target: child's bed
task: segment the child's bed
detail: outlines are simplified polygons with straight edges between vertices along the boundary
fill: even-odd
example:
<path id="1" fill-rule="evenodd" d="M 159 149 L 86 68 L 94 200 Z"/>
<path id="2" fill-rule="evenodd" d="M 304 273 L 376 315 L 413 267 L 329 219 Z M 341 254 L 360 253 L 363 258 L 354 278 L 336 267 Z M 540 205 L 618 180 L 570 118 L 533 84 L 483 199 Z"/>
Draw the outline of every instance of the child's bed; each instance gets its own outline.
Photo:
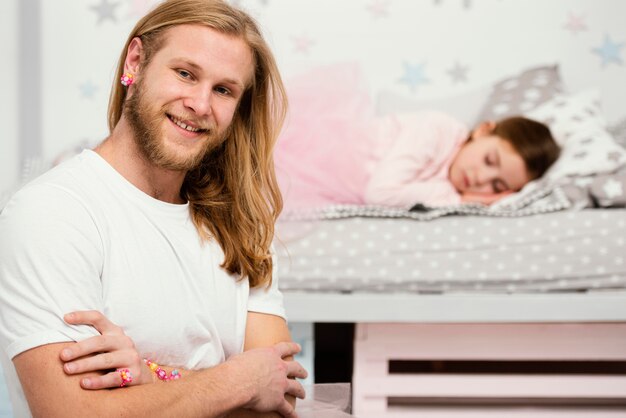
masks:
<path id="1" fill-rule="evenodd" d="M 592 405 L 626 403 L 626 369 L 621 362 L 626 362 L 626 213 L 625 209 L 591 209 L 563 211 L 515 218 L 448 216 L 428 221 L 366 217 L 280 222 L 278 231 L 285 245 L 278 245 L 280 275 L 290 321 L 315 322 L 357 322 L 353 386 L 354 413 L 360 416 L 378 416 L 385 411 L 405 411 L 407 399 L 421 406 L 421 412 L 442 413 L 442 406 L 492 404 L 490 411 L 511 411 L 514 405 L 580 402 Z M 419 374 L 392 373 L 397 361 L 412 361 L 403 367 L 418 367 Z M 435 373 L 419 361 L 439 362 L 452 370 Z M 454 371 L 459 361 L 470 361 L 471 373 Z M 606 374 L 605 367 L 614 367 L 622 374 Z M 494 371 L 494 362 L 507 361 Z M 515 365 L 523 371 L 510 371 Z M 490 374 L 480 368 L 490 367 Z"/>
<path id="2" fill-rule="evenodd" d="M 278 231 L 285 246 L 278 245 L 281 287 L 300 302 L 322 300 L 327 309 L 315 311 L 316 319 L 331 321 L 339 319 L 395 320 L 402 321 L 417 319 L 424 321 L 461 320 L 477 321 L 493 319 L 514 321 L 540 319 L 609 319 L 626 311 L 612 311 L 608 305 L 599 306 L 596 313 L 585 312 L 582 317 L 576 317 L 579 306 L 535 307 L 540 312 L 519 310 L 508 302 L 501 305 L 502 296 L 494 296 L 491 303 L 487 297 L 482 303 L 493 304 L 488 310 L 484 305 L 470 306 L 470 312 L 458 313 L 465 305 L 455 305 L 455 309 L 443 309 L 441 295 L 452 298 L 460 293 L 472 298 L 483 297 L 484 293 L 503 295 L 521 300 L 532 295 L 533 301 L 566 295 L 572 302 L 581 297 L 611 295 L 617 290 L 626 288 L 626 209 L 588 209 L 577 211 L 564 211 L 518 218 L 502 218 L 467 216 L 448 216 L 425 222 L 408 219 L 373 218 L 358 217 L 328 220 L 280 222 Z M 350 305 L 344 307 L 331 305 L 337 296 L 347 304 L 353 299 L 361 300 L 367 295 L 398 301 L 392 311 L 387 304 L 382 310 L 375 305 L 364 306 Z M 307 315 L 308 306 L 294 305 L 290 320 L 298 320 Z M 438 301 L 436 306 L 428 306 L 428 297 Z M 497 308 L 499 313 L 495 316 L 492 308 Z"/>

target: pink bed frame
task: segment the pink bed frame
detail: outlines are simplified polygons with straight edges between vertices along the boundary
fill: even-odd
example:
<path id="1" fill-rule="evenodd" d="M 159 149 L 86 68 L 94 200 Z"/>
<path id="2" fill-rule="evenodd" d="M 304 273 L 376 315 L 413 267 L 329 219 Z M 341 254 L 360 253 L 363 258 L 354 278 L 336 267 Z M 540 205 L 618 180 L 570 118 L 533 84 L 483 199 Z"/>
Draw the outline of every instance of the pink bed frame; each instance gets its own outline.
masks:
<path id="1" fill-rule="evenodd" d="M 488 295 L 482 294 L 417 295 L 397 294 L 346 294 L 295 292 L 285 292 L 285 305 L 291 322 L 356 322 L 353 383 L 353 414 L 359 418 L 408 417 L 432 418 L 507 417 L 578 417 L 593 418 L 626 417 L 626 374 L 609 375 L 589 374 L 496 374 L 389 374 L 390 360 L 423 360 L 582 361 L 626 361 L 626 291 L 561 294 Z M 389 404 L 389 397 L 418 400 L 436 400 L 439 405 L 414 403 L 404 406 Z M 592 406 L 581 406 L 580 399 L 591 400 Z"/>
<path id="2" fill-rule="evenodd" d="M 626 323 L 537 323 L 427 324 L 405 323 L 361 323 L 356 326 L 353 385 L 353 413 L 359 417 L 370 417 L 421 416 L 465 416 L 469 413 L 478 413 L 477 408 L 439 408 L 414 406 L 410 407 L 388 407 L 388 397 L 398 397 L 420 399 L 469 399 L 512 400 L 523 403 L 525 399 L 559 399 L 563 403 L 582 398 L 596 401 L 621 399 L 624 410 L 586 409 L 586 413 L 596 416 L 626 416 L 626 375 L 565 375 L 413 374 L 389 374 L 389 360 L 557 360 L 580 361 L 601 360 L 626 361 Z M 563 408 L 561 415 L 556 407 L 528 410 L 502 406 L 498 408 L 483 408 L 482 413 L 501 414 L 506 417 L 515 412 L 517 416 L 572 416 L 572 410 Z"/>

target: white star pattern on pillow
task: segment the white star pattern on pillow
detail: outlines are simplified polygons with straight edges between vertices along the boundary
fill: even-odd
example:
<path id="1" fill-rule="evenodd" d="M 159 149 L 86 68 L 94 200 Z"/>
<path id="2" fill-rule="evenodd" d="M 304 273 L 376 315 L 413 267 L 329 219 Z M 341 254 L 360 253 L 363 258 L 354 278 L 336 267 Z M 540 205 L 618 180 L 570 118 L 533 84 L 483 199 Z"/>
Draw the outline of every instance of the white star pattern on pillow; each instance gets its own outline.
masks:
<path id="1" fill-rule="evenodd" d="M 618 181 L 614 179 L 607 179 L 603 186 L 603 189 L 607 197 L 612 198 L 623 196 L 624 193 L 622 188 L 622 184 Z"/>

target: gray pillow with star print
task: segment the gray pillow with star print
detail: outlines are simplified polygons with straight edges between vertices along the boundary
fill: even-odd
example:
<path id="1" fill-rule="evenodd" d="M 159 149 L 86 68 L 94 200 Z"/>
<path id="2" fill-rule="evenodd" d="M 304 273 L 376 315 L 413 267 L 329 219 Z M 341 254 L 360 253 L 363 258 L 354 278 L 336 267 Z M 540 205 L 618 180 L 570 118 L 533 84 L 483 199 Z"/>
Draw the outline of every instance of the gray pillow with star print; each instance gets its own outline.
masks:
<path id="1" fill-rule="evenodd" d="M 549 100 L 562 91 L 562 85 L 558 65 L 536 67 L 528 69 L 514 76 L 508 77 L 495 83 L 486 102 L 483 106 L 476 121 L 478 123 L 489 120 L 496 121 L 506 117 L 523 114 L 535 108 Z"/>
<path id="2" fill-rule="evenodd" d="M 596 206 L 603 207 L 626 207 L 626 166 L 625 166 L 615 173 L 599 175 L 595 177 L 590 189 L 590 194 Z"/>
<path id="3" fill-rule="evenodd" d="M 552 99 L 524 115 L 547 124 L 557 142 L 561 147 L 561 154 L 558 160 L 548 171 L 544 177 L 554 180 L 568 177 L 580 177 L 615 172 L 626 163 L 626 150 L 617 144 L 615 140 L 607 129 L 607 125 L 601 107 L 599 90 L 590 89 L 573 94 L 558 94 Z"/>
<path id="4" fill-rule="evenodd" d="M 609 133 L 613 136 L 617 144 L 626 149 L 626 117 L 623 117 L 622 119 L 608 128 Z"/>

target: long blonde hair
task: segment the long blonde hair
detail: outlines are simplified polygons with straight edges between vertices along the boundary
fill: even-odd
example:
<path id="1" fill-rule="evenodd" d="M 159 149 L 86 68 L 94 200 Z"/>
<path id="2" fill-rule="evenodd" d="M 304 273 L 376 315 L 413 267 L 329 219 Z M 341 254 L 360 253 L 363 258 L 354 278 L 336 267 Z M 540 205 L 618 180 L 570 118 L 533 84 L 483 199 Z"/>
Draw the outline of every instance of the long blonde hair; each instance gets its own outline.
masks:
<path id="1" fill-rule="evenodd" d="M 257 25 L 250 16 L 220 0 L 167 0 L 159 5 L 139 21 L 131 33 L 121 54 L 109 101 L 108 121 L 111 132 L 122 116 L 127 90 L 118 81 L 122 75 L 127 50 L 133 38 L 140 37 L 144 48 L 142 66 L 146 65 L 163 44 L 165 31 L 170 27 L 183 24 L 204 25 L 225 34 L 241 38 L 249 45 L 253 55 L 255 68 L 251 83 L 242 97 L 224 142 L 215 150 L 206 156 L 197 168 L 187 173 L 180 194 L 189 201 L 192 218 L 203 240 L 216 239 L 224 251 L 225 257 L 222 265 L 229 273 L 248 278 L 251 287 L 271 283 L 272 273 L 271 245 L 274 234 L 274 225 L 283 205 L 274 170 L 273 149 L 286 114 L 287 97 L 275 60 Z"/>

